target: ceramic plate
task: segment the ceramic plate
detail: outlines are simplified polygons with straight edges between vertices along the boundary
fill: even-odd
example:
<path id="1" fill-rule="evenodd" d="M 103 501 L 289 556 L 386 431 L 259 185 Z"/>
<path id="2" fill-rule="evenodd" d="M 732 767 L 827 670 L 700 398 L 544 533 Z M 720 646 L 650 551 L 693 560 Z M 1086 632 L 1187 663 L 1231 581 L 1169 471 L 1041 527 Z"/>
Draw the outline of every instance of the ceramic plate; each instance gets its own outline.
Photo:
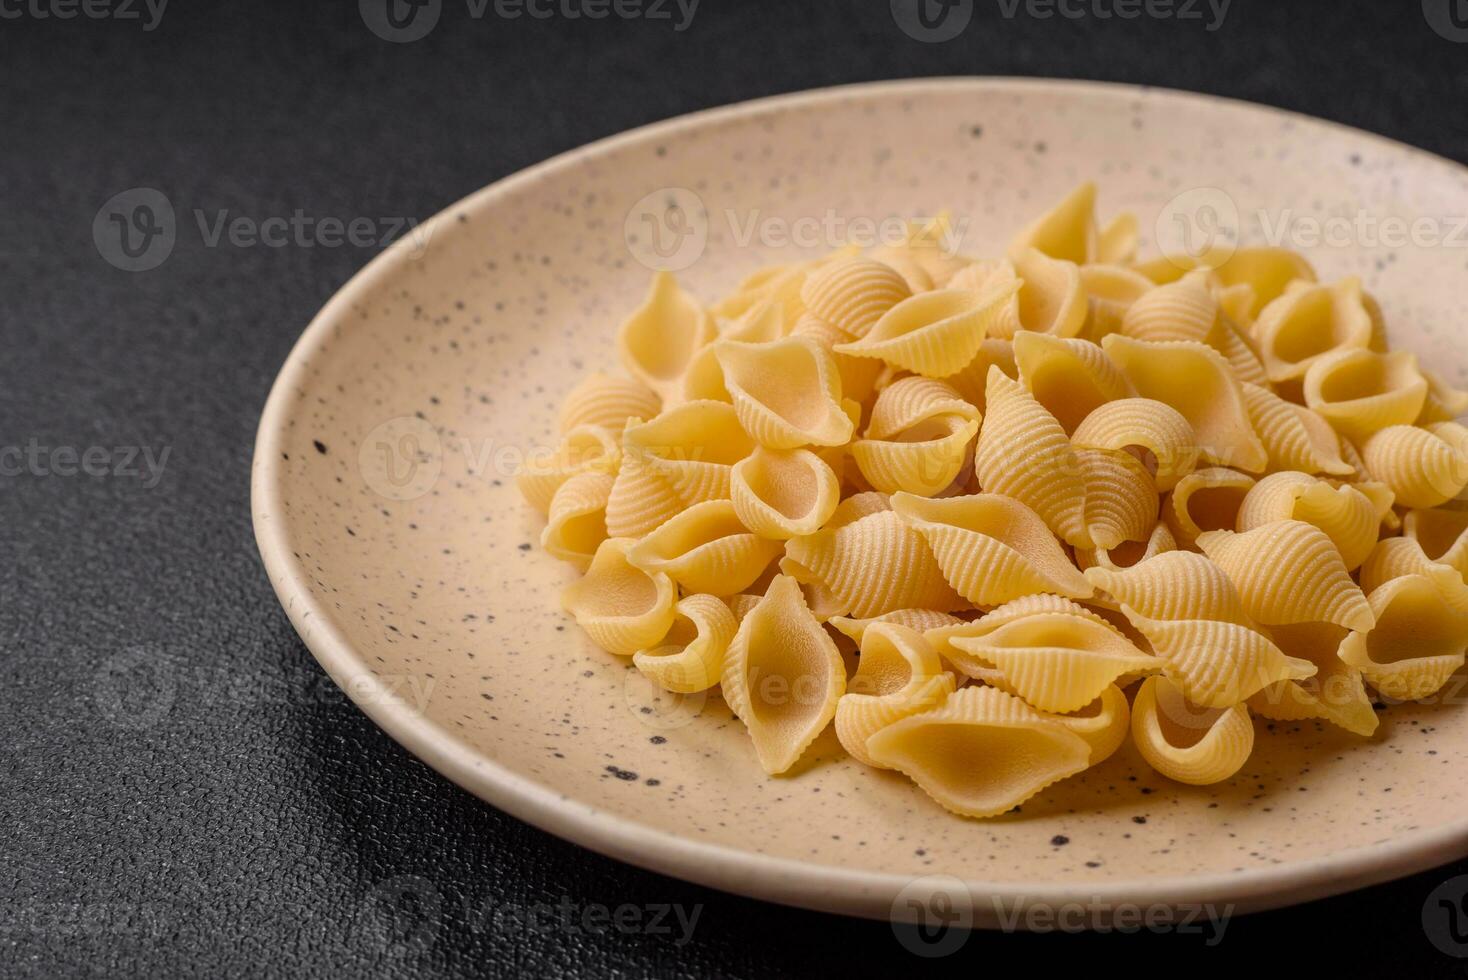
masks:
<path id="1" fill-rule="evenodd" d="M 1268 108 L 1160 90 L 1049 81 L 954 79 L 857 86 L 771 99 L 676 119 L 578 149 L 493 185 L 441 213 L 411 242 L 384 252 L 335 296 L 304 333 L 277 380 L 261 421 L 253 473 L 253 517 L 266 568 L 292 623 L 328 672 L 387 732 L 439 771 L 492 804 L 563 838 L 640 866 L 768 900 L 872 917 L 906 917 L 946 889 L 987 926 L 1008 910 L 1073 902 L 1259 909 L 1323 896 L 1429 867 L 1468 853 L 1467 713 L 1459 703 L 1385 706 L 1378 735 L 1365 741 L 1320 723 L 1259 723 L 1257 749 L 1238 777 L 1213 787 L 1187 788 L 1154 775 L 1129 748 L 998 820 L 960 820 L 936 806 L 906 779 L 844 760 L 829 730 L 791 776 L 766 778 L 740 725 L 717 697 L 676 701 L 655 696 L 626 661 L 594 649 L 558 608 L 557 593 L 575 574 L 537 547 L 542 520 L 522 503 L 511 477 L 520 459 L 554 445 L 558 399 L 586 371 L 614 368 L 614 327 L 643 297 L 653 265 L 673 266 L 688 289 L 711 301 L 761 264 L 824 252 L 848 237 L 881 236 L 891 220 L 954 211 L 967 253 L 996 254 L 1016 228 L 1086 177 L 1100 182 L 1102 217 L 1127 208 L 1140 216 L 1146 255 L 1168 236 L 1222 234 L 1298 247 L 1327 279 L 1359 274 L 1382 303 L 1396 342 L 1463 382 L 1460 314 L 1467 253 L 1468 175 L 1460 166 L 1375 136 Z"/>

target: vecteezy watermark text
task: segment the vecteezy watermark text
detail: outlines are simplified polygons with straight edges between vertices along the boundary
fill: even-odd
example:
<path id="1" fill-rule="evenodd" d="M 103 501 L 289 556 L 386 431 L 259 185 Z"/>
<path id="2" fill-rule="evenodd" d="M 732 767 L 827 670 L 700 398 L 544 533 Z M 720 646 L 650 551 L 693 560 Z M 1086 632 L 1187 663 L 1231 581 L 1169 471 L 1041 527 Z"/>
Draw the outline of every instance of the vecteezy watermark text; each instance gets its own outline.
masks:
<path id="1" fill-rule="evenodd" d="M 1105 21 L 1146 19 L 1201 23 L 1205 31 L 1211 33 L 1221 29 L 1233 0 L 992 0 L 1001 18 L 1010 22 L 1021 17 L 1042 21 L 1056 19 L 1072 21 L 1090 19 Z M 901 30 L 916 41 L 939 43 L 953 39 L 969 28 L 977 0 L 890 0 L 892 16 Z"/>
<path id="2" fill-rule="evenodd" d="M 42 443 L 34 436 L 23 445 L 0 446 L 0 477 L 68 478 L 82 476 L 97 478 L 110 477 L 139 480 L 145 489 L 154 489 L 161 481 L 172 447 L 130 446 L 109 447 L 97 445 L 82 447 L 71 445 L 50 446 Z"/>
<path id="3" fill-rule="evenodd" d="M 542 21 L 554 20 L 639 20 L 669 24 L 675 33 L 689 29 L 701 0 L 463 0 L 468 19 L 480 21 L 490 17 L 508 21 L 526 19 Z M 359 0 L 359 11 L 366 26 L 378 37 L 393 43 L 409 43 L 426 37 L 439 23 L 444 7 L 444 0 Z"/>
<path id="4" fill-rule="evenodd" d="M 139 21 L 144 32 L 151 32 L 159 26 L 168 4 L 169 0 L 0 0 L 0 20 L 12 21 L 25 19 L 38 20 L 69 20 L 79 18 L 94 20 Z"/>

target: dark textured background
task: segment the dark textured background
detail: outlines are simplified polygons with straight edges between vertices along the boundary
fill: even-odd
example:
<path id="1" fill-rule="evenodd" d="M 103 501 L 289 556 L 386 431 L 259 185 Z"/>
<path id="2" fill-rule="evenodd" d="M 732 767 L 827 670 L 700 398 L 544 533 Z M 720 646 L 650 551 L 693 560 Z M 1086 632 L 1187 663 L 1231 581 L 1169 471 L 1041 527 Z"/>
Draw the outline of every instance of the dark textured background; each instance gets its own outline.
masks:
<path id="1" fill-rule="evenodd" d="M 0 476 L 0 974 L 50 975 L 512 974 L 803 976 L 900 970 L 997 971 L 1017 957 L 1051 968 L 1072 957 L 1092 968 L 1156 958 L 1246 969 L 1345 960 L 1376 976 L 1466 976 L 1468 968 L 1431 948 L 1419 920 L 1428 891 L 1467 864 L 1321 903 L 1234 921 L 1216 950 L 1192 935 L 972 936 L 961 953 L 931 964 L 906 955 L 887 926 L 765 905 L 643 873 L 565 844 L 477 802 L 410 757 L 335 693 L 280 611 L 255 554 L 247 499 L 251 441 L 271 380 L 312 313 L 373 253 L 371 249 L 205 247 L 189 218 L 169 261 L 149 273 L 125 274 L 101 260 L 91 238 L 91 219 L 109 196 L 137 185 L 161 189 L 184 214 L 429 216 L 466 193 L 556 153 L 639 124 L 740 99 L 844 82 L 932 74 L 1054 75 L 1158 84 L 1256 100 L 1353 124 L 1468 162 L 1468 49 L 1431 31 L 1416 0 L 1358 4 L 1236 0 L 1221 30 L 1208 34 L 1198 22 L 1001 19 L 996 0 L 978 0 L 974 24 L 955 42 L 919 45 L 896 30 L 886 2 L 704 0 L 687 32 L 649 21 L 474 20 L 453 0 L 428 39 L 395 46 L 369 34 L 353 2 L 174 3 L 151 33 L 135 21 L 0 19 L 0 444 L 170 450 L 159 485 L 128 477 Z M 669 936 L 519 928 L 501 909 L 540 902 L 576 907 L 677 902 L 703 905 L 692 942 L 679 948 Z"/>

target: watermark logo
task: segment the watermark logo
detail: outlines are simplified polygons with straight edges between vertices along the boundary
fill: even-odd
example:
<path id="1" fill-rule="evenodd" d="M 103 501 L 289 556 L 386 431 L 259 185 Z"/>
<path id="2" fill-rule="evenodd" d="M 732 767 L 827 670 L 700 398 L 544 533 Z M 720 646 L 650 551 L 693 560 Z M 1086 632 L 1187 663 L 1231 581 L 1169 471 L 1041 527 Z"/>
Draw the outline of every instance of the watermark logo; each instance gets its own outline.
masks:
<path id="1" fill-rule="evenodd" d="M 168 661 L 155 649 L 133 647 L 111 657 L 99 668 L 94 678 L 94 699 L 97 710 L 105 719 L 118 728 L 136 730 L 151 728 L 160 722 L 170 711 L 177 695 L 177 680 Z"/>
<path id="2" fill-rule="evenodd" d="M 1468 0 L 1422 0 L 1422 7 L 1424 18 L 1433 31 L 1445 39 L 1457 43 L 1468 43 Z"/>
<path id="3" fill-rule="evenodd" d="M 709 229 L 709 215 L 703 201 L 694 191 L 679 186 L 655 190 L 639 199 L 628 212 L 624 224 L 624 236 L 628 249 L 638 262 L 652 270 L 675 272 L 688 268 L 701 257 L 707 244 Z"/>
<path id="4" fill-rule="evenodd" d="M 379 424 L 364 437 L 359 446 L 358 461 L 363 480 L 370 489 L 387 499 L 401 501 L 416 499 L 431 491 L 441 474 L 443 463 L 442 442 L 436 428 L 418 416 L 400 416 Z"/>
<path id="5" fill-rule="evenodd" d="M 966 885 L 958 878 L 947 875 L 932 875 L 918 878 L 908 883 L 892 901 L 890 919 L 894 935 L 905 950 L 924 958 L 937 958 L 954 954 L 967 943 L 974 920 L 973 899 Z"/>
<path id="6" fill-rule="evenodd" d="M 893 18 L 899 28 L 912 39 L 926 43 L 940 43 L 954 39 L 966 29 L 974 13 L 974 0 L 891 0 L 890 7 Z"/>
<path id="7" fill-rule="evenodd" d="M 1442 883 L 1429 894 L 1422 908 L 1421 919 L 1424 931 L 1428 939 L 1440 952 L 1456 958 L 1468 958 L 1468 874 L 1449 879 Z"/>
<path id="8" fill-rule="evenodd" d="M 1237 204 L 1227 192 L 1215 187 L 1201 187 L 1187 190 L 1170 199 L 1160 212 L 1154 225 L 1154 239 L 1162 254 L 1177 259 L 1201 260 L 1206 257 L 1220 263 L 1237 249 L 1240 237 L 1240 218 Z"/>
<path id="9" fill-rule="evenodd" d="M 359 12 L 369 30 L 383 40 L 395 43 L 409 43 L 426 37 L 438 23 L 442 10 L 442 0 L 359 0 Z"/>
<path id="10" fill-rule="evenodd" d="M 690 27 L 701 0 L 465 0 L 465 13 L 470 20 L 478 21 L 490 18 L 511 21 L 527 18 L 542 21 L 557 19 L 570 21 L 615 19 L 671 22 L 673 32 L 681 33 Z M 409 43 L 426 37 L 439 23 L 443 5 L 442 0 L 359 0 L 359 11 L 366 26 L 379 38 L 394 43 Z"/>
<path id="11" fill-rule="evenodd" d="M 368 893 L 359 923 L 364 938 L 373 945 L 397 955 L 420 953 L 430 948 L 436 941 L 444 916 L 444 897 L 432 882 L 418 875 L 399 875 L 378 883 Z"/>
<path id="12" fill-rule="evenodd" d="M 114 195 L 96 213 L 93 223 L 93 239 L 99 254 L 114 267 L 129 272 L 144 272 L 158 267 L 171 255 L 178 236 L 173 205 L 161 191 L 146 187 L 134 187 Z"/>
<path id="13" fill-rule="evenodd" d="M 696 720 L 702 713 L 708 701 L 708 689 L 685 695 L 663 689 L 635 668 L 629 668 L 624 680 L 623 691 L 625 701 L 632 714 L 643 724 L 657 731 L 673 731 L 684 727 Z"/>

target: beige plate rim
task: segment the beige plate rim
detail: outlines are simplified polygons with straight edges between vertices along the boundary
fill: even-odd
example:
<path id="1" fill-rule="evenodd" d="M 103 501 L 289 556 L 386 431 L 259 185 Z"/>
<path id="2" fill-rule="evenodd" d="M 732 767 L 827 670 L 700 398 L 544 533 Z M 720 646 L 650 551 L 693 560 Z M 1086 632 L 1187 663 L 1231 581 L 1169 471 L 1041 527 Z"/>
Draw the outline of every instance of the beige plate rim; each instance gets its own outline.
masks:
<path id="1" fill-rule="evenodd" d="M 559 837 L 630 864 L 735 893 L 795 906 L 878 919 L 892 919 L 898 895 L 912 893 L 913 877 L 783 859 L 680 838 L 571 799 L 475 753 L 384 688 L 349 645 L 311 589 L 309 575 L 296 559 L 283 520 L 281 451 L 288 425 L 292 391 L 303 382 L 308 364 L 355 303 L 407 260 L 401 249 L 388 248 L 350 279 L 317 314 L 292 350 L 272 388 L 259 425 L 252 469 L 251 503 L 257 543 L 268 575 L 294 627 L 322 666 L 380 728 L 444 776 L 498 808 Z M 1416 832 L 1383 843 L 1298 862 L 1232 873 L 1085 884 L 963 881 L 972 898 L 1004 908 L 1083 902 L 1142 906 L 1231 906 L 1238 913 L 1263 910 L 1329 896 L 1430 868 L 1468 855 L 1468 818 Z M 1456 170 L 1466 169 L 1452 160 L 1352 127 L 1265 105 L 1157 87 L 1086 81 L 974 76 L 872 82 L 791 93 L 693 113 L 654 123 L 574 149 L 503 179 L 446 208 L 423 226 L 429 232 L 458 213 L 479 211 L 591 156 L 681 131 L 790 107 L 896 92 L 915 97 L 936 90 L 1013 91 L 1079 93 L 1098 90 L 1207 106 L 1224 104 L 1301 119 Z M 976 911 L 976 925 L 995 925 L 982 907 Z"/>

